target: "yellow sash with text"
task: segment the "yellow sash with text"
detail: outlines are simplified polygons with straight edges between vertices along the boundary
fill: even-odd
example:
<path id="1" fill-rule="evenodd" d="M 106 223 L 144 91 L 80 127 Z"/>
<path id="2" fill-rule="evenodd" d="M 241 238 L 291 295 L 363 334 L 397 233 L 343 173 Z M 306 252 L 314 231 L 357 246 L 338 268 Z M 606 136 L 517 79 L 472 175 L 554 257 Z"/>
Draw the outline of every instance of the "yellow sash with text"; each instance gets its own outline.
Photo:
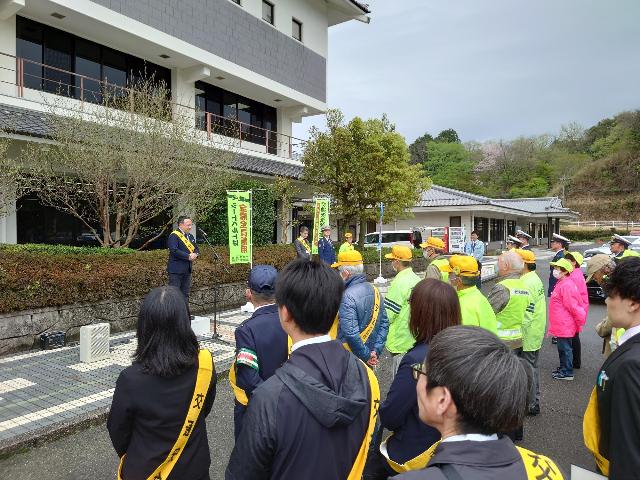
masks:
<path id="1" fill-rule="evenodd" d="M 195 247 L 183 233 L 179 230 L 174 230 L 172 233 L 176 235 L 182 242 L 186 247 L 188 249 L 189 253 L 193 253 L 195 251 Z"/>
<path id="2" fill-rule="evenodd" d="M 198 358 L 198 371 L 194 391 L 186 417 L 178 438 L 172 447 L 167 457 L 160 466 L 158 466 L 148 478 L 148 480 L 163 480 L 167 479 L 181 455 L 203 407 L 214 371 L 212 355 L 208 350 L 204 349 L 199 351 Z M 117 475 L 117 480 L 122 480 L 122 470 L 126 454 L 121 457 Z"/>

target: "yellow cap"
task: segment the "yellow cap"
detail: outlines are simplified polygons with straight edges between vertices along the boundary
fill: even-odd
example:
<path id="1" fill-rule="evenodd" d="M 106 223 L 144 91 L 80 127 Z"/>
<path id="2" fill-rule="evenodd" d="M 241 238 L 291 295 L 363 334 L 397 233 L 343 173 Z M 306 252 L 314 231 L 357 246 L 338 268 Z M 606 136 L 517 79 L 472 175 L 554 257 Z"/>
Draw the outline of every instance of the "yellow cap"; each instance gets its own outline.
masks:
<path id="1" fill-rule="evenodd" d="M 405 262 L 412 261 L 413 257 L 412 251 L 409 247 L 401 245 L 393 245 L 391 253 L 385 255 L 385 258 L 393 260 L 397 260 Z"/>
<path id="2" fill-rule="evenodd" d="M 445 247 L 444 241 L 442 239 L 435 237 L 428 237 L 427 241 L 421 244 L 420 245 L 421 248 L 425 248 L 429 246 L 433 247 L 434 248 L 444 249 Z"/>
<path id="3" fill-rule="evenodd" d="M 457 275 L 464 276 L 479 276 L 478 264 L 475 258 L 471 256 L 459 255 L 454 255 L 449 259 L 449 263 L 451 271 Z"/>
<path id="4" fill-rule="evenodd" d="M 348 250 L 343 252 L 339 253 L 338 257 L 338 261 L 332 264 L 331 267 L 335 268 L 341 266 L 348 266 L 359 265 L 363 264 L 363 260 L 362 256 L 360 252 L 356 250 Z"/>
<path id="5" fill-rule="evenodd" d="M 528 250 L 519 249 L 515 249 L 515 252 L 523 259 L 524 263 L 527 263 L 531 264 L 536 262 L 536 258 L 534 253 L 532 251 Z"/>
<path id="6" fill-rule="evenodd" d="M 567 271 L 569 273 L 573 272 L 574 268 L 571 262 L 565 258 L 561 258 L 556 262 L 551 262 L 550 265 L 556 267 L 554 266 L 560 267 Z"/>
<path id="7" fill-rule="evenodd" d="M 584 257 L 583 256 L 580 252 L 567 252 L 564 257 L 568 257 L 573 258 L 574 261 L 580 266 L 582 265 Z"/>
<path id="8" fill-rule="evenodd" d="M 353 236 L 351 232 L 346 232 L 344 235 L 345 238 L 352 238 L 352 236 Z"/>

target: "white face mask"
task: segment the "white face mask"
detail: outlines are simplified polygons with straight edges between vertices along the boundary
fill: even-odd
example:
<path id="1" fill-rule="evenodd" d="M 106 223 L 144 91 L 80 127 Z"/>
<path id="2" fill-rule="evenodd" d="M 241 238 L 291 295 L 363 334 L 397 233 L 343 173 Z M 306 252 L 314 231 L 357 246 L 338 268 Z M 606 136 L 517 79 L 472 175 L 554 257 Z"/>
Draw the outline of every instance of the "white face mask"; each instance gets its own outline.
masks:
<path id="1" fill-rule="evenodd" d="M 554 278 L 559 279 L 563 277 L 564 276 L 563 272 L 558 269 L 554 269 L 552 273 L 552 274 Z"/>

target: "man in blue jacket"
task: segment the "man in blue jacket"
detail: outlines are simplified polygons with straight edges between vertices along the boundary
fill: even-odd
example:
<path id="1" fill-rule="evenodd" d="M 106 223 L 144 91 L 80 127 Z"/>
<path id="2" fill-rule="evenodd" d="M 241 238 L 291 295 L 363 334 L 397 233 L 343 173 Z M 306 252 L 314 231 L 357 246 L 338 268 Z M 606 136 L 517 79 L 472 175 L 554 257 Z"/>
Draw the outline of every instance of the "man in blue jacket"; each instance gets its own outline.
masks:
<path id="1" fill-rule="evenodd" d="M 344 289 L 343 282 L 334 270 L 319 260 L 298 259 L 290 263 L 279 273 L 276 285 L 276 300 L 281 325 L 292 340 L 291 354 L 286 363 L 254 391 L 244 419 L 242 429 L 231 455 L 225 474 L 225 480 L 292 480 L 307 479 L 341 480 L 361 477 L 379 403 L 379 388 L 375 375 L 359 360 L 328 334 L 334 322 Z"/>
<path id="2" fill-rule="evenodd" d="M 332 265 L 336 260 L 336 256 L 334 247 L 331 238 L 331 229 L 329 225 L 325 225 L 322 229 L 323 236 L 318 240 L 318 254 L 320 259 L 329 265 Z"/>
<path id="3" fill-rule="evenodd" d="M 186 300 L 188 301 L 191 285 L 192 263 L 199 257 L 199 250 L 194 237 L 190 232 L 193 225 L 192 219 L 185 216 L 179 216 L 177 222 L 179 227 L 170 234 L 167 241 L 169 253 L 167 269 L 169 280 L 169 285 L 178 287 L 182 292 Z"/>
<path id="4" fill-rule="evenodd" d="M 376 365 L 384 347 L 388 332 L 388 321 L 385 308 L 380 303 L 380 294 L 374 286 L 367 282 L 364 272 L 363 259 L 360 252 L 354 250 L 342 252 L 338 256 L 338 261 L 331 266 L 337 269 L 345 283 L 345 290 L 339 310 L 338 339 L 347 344 L 350 350 L 363 361 L 372 366 Z"/>
<path id="5" fill-rule="evenodd" d="M 235 331 L 236 349 L 236 357 L 229 374 L 229 380 L 235 394 L 234 421 L 234 432 L 236 440 L 242 428 L 242 421 L 248 404 L 255 389 L 275 373 L 287 359 L 288 353 L 287 336 L 280 324 L 277 307 L 275 303 L 275 285 L 278 271 L 271 265 L 255 265 L 250 272 L 246 294 L 247 299 L 255 308 L 253 315 L 242 323 Z"/>

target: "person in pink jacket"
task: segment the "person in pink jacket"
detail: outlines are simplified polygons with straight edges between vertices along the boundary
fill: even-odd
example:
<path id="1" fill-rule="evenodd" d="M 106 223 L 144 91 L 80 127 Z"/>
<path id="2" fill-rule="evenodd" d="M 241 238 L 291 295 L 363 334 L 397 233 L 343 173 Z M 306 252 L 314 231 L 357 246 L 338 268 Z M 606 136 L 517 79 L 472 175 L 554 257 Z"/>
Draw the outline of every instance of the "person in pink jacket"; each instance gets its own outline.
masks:
<path id="1" fill-rule="evenodd" d="M 584 319 L 574 337 L 572 342 L 573 354 L 573 365 L 574 369 L 581 369 L 581 344 L 579 334 L 586 323 L 589 307 L 589 301 L 587 288 L 585 279 L 581 269 L 583 258 L 582 254 L 578 252 L 567 252 L 564 257 L 571 262 L 574 268 L 573 272 L 571 272 L 570 277 L 578 289 L 585 313 Z"/>
<path id="2" fill-rule="evenodd" d="M 560 366 L 552 375 L 554 379 L 563 380 L 573 380 L 573 354 L 572 341 L 584 319 L 586 315 L 578 290 L 569 275 L 575 270 L 570 260 L 563 258 L 550 264 L 554 268 L 552 275 L 558 280 L 550 298 L 549 307 L 549 326 L 548 335 L 556 337 L 559 356 Z"/>

